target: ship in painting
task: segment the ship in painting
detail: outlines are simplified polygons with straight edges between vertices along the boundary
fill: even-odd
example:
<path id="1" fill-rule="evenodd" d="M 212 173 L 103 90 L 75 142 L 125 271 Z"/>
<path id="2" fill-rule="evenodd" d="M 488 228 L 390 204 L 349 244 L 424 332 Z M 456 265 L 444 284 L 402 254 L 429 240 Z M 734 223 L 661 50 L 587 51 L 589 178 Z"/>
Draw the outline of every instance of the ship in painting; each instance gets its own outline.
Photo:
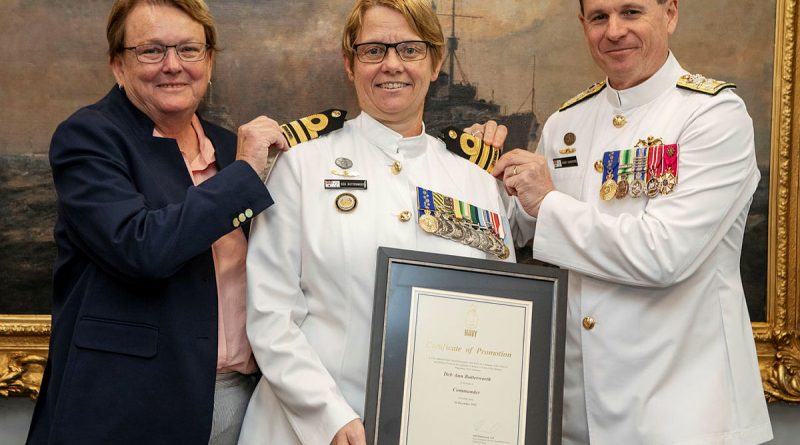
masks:
<path id="1" fill-rule="evenodd" d="M 477 122 L 481 123 L 491 119 L 507 126 L 510 130 L 504 146 L 529 148 L 537 139 L 540 125 L 533 111 L 535 94 L 534 83 L 536 77 L 531 78 L 532 86 L 528 97 L 531 99 L 530 110 L 518 110 L 509 114 L 505 114 L 502 106 L 492 99 L 479 98 L 477 86 L 469 81 L 458 58 L 459 39 L 456 35 L 456 18 L 480 18 L 473 16 L 456 14 L 456 2 L 452 0 L 452 7 L 449 14 L 439 14 L 450 18 L 451 32 L 446 41 L 446 52 L 443 68 L 437 80 L 431 84 L 425 103 L 424 119 L 428 133 L 440 137 L 442 129 L 451 126 L 465 128 Z M 455 74 L 458 67 L 458 78 Z"/>

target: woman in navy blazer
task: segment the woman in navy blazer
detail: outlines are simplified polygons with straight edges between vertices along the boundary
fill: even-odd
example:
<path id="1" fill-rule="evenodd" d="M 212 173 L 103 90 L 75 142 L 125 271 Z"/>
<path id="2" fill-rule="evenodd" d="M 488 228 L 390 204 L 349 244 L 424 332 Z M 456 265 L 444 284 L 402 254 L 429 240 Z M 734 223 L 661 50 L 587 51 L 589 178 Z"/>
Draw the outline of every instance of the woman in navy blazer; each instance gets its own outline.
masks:
<path id="1" fill-rule="evenodd" d="M 59 126 L 51 140 L 50 159 L 58 200 L 58 217 L 54 231 L 58 252 L 54 273 L 54 296 L 50 353 L 28 439 L 29 444 L 207 444 L 211 433 L 218 348 L 218 292 L 212 243 L 247 226 L 250 219 L 273 203 L 259 173 L 265 168 L 268 148 L 288 149 L 277 123 L 263 116 L 241 127 L 238 136 L 198 118 L 196 111 L 211 78 L 216 39 L 214 22 L 202 0 L 151 1 L 120 0 L 113 6 L 108 26 L 110 64 L 118 83 L 102 100 L 78 111 Z M 206 147 L 213 176 L 195 186 L 189 165 Z"/>

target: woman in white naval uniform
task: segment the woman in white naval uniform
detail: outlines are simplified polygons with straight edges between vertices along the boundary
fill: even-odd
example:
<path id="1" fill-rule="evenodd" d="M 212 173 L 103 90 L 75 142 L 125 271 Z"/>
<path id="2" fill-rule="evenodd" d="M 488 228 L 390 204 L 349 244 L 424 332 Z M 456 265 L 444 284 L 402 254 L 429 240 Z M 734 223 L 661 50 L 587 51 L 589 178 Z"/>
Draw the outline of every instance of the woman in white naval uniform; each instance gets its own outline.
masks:
<path id="1" fill-rule="evenodd" d="M 276 204 L 254 222 L 248 253 L 248 335 L 263 375 L 249 405 L 240 438 L 242 444 L 364 444 L 363 411 L 366 384 L 377 246 L 385 246 L 473 257 L 498 259 L 477 249 L 423 232 L 417 224 L 417 185 L 504 215 L 499 183 L 485 171 L 446 150 L 442 142 L 425 134 L 422 118 L 425 95 L 431 81 L 436 80 L 442 61 L 443 34 L 428 0 L 358 0 L 351 13 L 343 35 L 344 64 L 349 78 L 354 82 L 362 113 L 332 134 L 296 147 L 277 162 L 268 184 Z M 366 189 L 325 189 L 327 179 L 366 181 Z M 341 193 L 351 193 L 356 202 L 336 200 Z M 384 43 L 388 46 L 358 46 L 368 42 Z M 415 41 L 427 43 L 395 46 L 389 45 Z M 507 261 L 515 261 L 513 250 Z M 512 247 L 510 236 L 504 242 Z"/>

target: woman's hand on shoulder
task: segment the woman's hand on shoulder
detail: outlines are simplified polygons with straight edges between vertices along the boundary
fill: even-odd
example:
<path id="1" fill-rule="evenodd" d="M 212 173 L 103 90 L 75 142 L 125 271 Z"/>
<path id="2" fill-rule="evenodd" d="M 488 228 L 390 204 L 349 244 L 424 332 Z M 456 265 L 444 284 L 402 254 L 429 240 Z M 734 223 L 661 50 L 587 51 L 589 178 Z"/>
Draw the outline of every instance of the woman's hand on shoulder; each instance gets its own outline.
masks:
<path id="1" fill-rule="evenodd" d="M 366 445 L 366 440 L 364 427 L 361 419 L 357 418 L 344 425 L 336 434 L 331 442 L 331 445 Z"/>
<path id="2" fill-rule="evenodd" d="M 267 166 L 269 150 L 272 149 L 284 151 L 288 150 L 289 145 L 282 132 L 277 122 L 265 116 L 260 116 L 239 127 L 237 136 L 238 136 L 236 159 L 246 161 L 259 175 Z"/>

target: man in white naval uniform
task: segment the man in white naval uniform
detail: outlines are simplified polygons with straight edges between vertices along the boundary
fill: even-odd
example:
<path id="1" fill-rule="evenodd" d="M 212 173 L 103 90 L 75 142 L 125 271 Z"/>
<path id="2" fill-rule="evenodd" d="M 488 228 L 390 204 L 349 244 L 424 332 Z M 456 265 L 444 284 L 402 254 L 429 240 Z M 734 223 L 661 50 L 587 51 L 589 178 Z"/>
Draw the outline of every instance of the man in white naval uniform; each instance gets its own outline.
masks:
<path id="1" fill-rule="evenodd" d="M 647 444 L 753 444 L 769 441 L 772 437 L 739 270 L 742 239 L 749 206 L 760 177 L 755 160 L 752 122 L 741 99 L 725 83 L 687 74 L 669 50 L 668 39 L 678 20 L 678 0 L 583 0 L 580 19 L 594 60 L 608 78 L 567 103 L 546 122 L 537 154 L 517 149 L 501 157 L 495 171 L 529 219 L 513 236 L 519 244 L 533 238 L 533 257 L 569 269 L 568 310 L 564 399 L 563 444 Z M 608 178 L 608 152 L 634 148 L 641 140 L 644 146 L 677 144 L 676 182 L 654 194 L 617 193 L 601 186 Z"/>

